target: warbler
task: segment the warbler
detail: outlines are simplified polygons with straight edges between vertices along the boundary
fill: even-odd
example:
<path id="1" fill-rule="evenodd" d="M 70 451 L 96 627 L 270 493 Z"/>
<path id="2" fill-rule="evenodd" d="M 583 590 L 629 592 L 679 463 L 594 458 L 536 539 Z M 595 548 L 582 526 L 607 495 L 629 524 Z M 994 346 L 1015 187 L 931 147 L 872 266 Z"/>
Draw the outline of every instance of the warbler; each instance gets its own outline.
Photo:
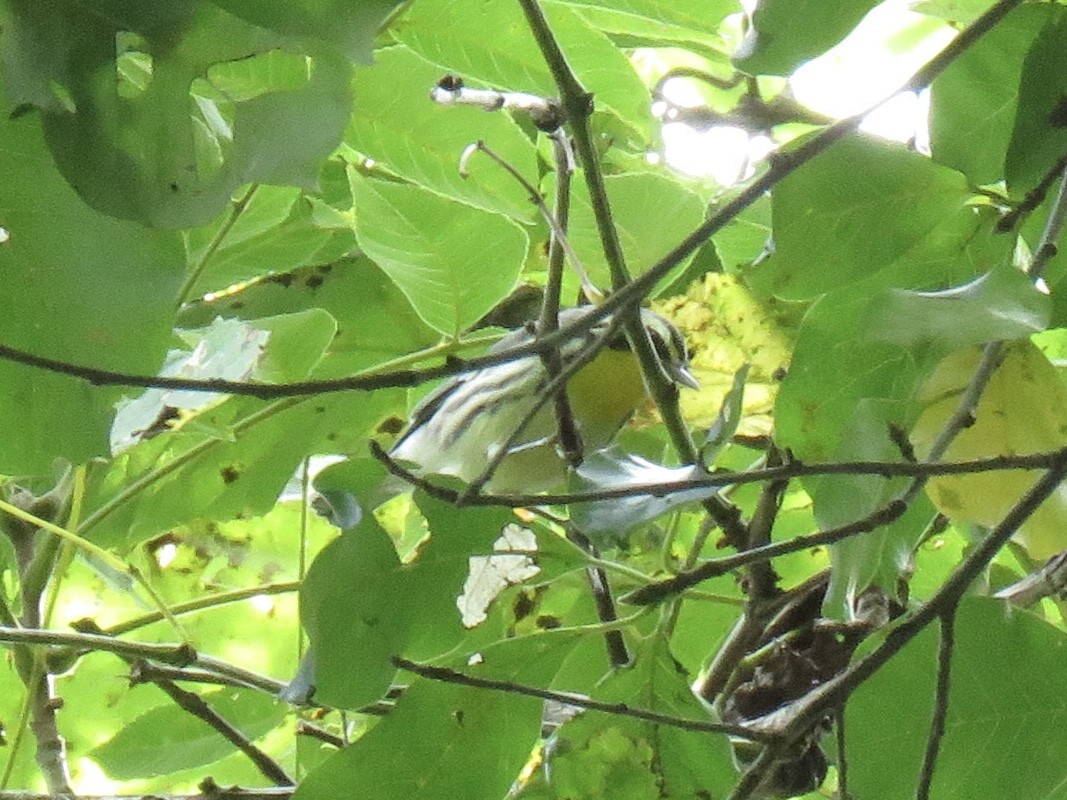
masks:
<path id="1" fill-rule="evenodd" d="M 469 483 L 478 478 L 533 408 L 550 379 L 541 356 L 533 355 L 454 377 L 422 400 L 412 413 L 410 425 L 391 451 L 392 458 L 414 464 L 416 473 L 450 475 Z M 591 361 L 580 368 L 567 382 L 567 397 L 585 453 L 605 448 L 648 395 L 638 360 L 619 330 Z M 490 491 L 531 493 L 558 487 L 566 481 L 566 463 L 558 445 L 558 419 L 551 399 L 536 412 L 485 485 Z M 677 385 L 697 388 L 698 384 L 688 369 L 688 352 L 682 335 L 670 322 L 654 312 L 642 308 L 640 316 L 665 372 Z M 559 348 L 564 367 L 609 328 L 610 317 L 596 322 L 584 335 L 567 340 Z M 489 352 L 500 352 L 534 340 L 528 328 L 505 335 Z M 558 320 L 563 327 L 592 312 L 593 307 L 561 309 Z"/>

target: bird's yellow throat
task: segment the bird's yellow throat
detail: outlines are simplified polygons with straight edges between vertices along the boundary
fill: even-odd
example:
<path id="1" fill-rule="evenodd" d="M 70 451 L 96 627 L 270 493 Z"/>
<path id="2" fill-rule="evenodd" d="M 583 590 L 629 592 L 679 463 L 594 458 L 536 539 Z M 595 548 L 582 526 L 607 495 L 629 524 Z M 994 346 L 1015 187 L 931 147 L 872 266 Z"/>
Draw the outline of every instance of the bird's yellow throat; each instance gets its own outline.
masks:
<path id="1" fill-rule="evenodd" d="M 642 374 L 635 354 L 630 349 L 613 349 L 607 346 L 590 363 L 578 371 L 568 382 L 568 397 L 574 417 L 578 421 L 584 440 L 596 446 L 604 446 L 619 428 L 646 399 Z"/>

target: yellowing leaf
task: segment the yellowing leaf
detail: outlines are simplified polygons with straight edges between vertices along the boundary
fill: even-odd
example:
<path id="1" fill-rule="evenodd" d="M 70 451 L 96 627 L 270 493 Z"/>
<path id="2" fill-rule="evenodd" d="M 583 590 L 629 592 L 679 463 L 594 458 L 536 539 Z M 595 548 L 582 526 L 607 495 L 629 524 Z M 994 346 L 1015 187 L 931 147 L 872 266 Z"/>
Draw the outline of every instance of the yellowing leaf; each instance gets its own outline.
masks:
<path id="1" fill-rule="evenodd" d="M 1044 354 L 1027 339 L 1010 343 L 1005 349 L 1003 361 L 991 378 L 975 412 L 975 423 L 959 433 L 945 454 L 945 460 L 954 461 L 1045 452 L 1067 445 L 1067 389 Z M 1014 470 L 933 479 L 927 484 L 927 493 L 938 510 L 953 519 L 993 528 L 1040 476 L 1037 472 Z M 911 436 L 918 457 L 925 458 L 938 435 L 954 411 L 980 360 L 981 348 L 968 348 L 956 351 L 941 362 L 920 389 L 915 399 L 922 410 Z M 1015 538 L 1036 559 L 1042 559 L 1067 548 L 1067 487 L 1061 485 L 1020 528 Z"/>

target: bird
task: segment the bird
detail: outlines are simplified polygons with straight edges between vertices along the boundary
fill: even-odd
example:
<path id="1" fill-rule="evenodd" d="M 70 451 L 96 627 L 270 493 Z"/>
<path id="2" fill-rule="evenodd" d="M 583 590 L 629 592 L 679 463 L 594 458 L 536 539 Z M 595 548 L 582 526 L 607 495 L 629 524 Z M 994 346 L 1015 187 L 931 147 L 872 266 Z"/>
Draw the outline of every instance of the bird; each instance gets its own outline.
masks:
<path id="1" fill-rule="evenodd" d="M 549 374 L 540 355 L 535 354 L 455 376 L 424 398 L 413 410 L 410 423 L 389 453 L 394 460 L 414 464 L 413 472 L 421 477 L 433 474 L 451 476 L 469 484 L 477 480 L 531 412 L 549 381 Z M 641 366 L 620 329 L 590 362 L 580 367 L 567 382 L 567 397 L 585 454 L 608 447 L 616 434 L 648 396 Z M 548 400 L 533 416 L 484 486 L 489 492 L 530 493 L 546 491 L 564 485 L 567 478 L 567 462 L 558 444 L 558 422 L 554 403 Z M 649 309 L 640 309 L 640 317 L 664 371 L 676 386 L 695 388 L 699 385 L 688 368 L 688 350 L 683 336 L 673 324 Z M 610 315 L 593 323 L 587 331 L 560 344 L 561 361 L 564 367 L 607 331 L 611 322 Z M 489 351 L 500 352 L 534 341 L 531 325 L 504 336 Z M 570 326 L 595 310 L 595 305 L 560 310 L 560 327 Z"/>

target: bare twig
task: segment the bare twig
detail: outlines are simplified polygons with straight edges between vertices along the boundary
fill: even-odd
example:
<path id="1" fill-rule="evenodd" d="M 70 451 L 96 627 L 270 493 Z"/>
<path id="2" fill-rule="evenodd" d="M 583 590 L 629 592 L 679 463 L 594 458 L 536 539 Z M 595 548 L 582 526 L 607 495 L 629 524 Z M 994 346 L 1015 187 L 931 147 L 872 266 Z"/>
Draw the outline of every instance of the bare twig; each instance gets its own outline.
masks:
<path id="1" fill-rule="evenodd" d="M 170 606 L 169 610 L 172 615 L 176 616 L 210 609 L 258 596 L 291 593 L 300 589 L 300 581 L 287 581 L 250 587 L 212 594 Z M 107 635 L 118 636 L 165 619 L 161 611 L 153 611 L 111 626 L 101 631 Z"/>
<path id="2" fill-rule="evenodd" d="M 397 667 L 431 680 L 532 697 L 610 714 L 641 719 L 652 723 L 695 732 L 718 733 L 758 742 L 772 742 L 775 736 L 751 730 L 743 726 L 689 719 L 631 707 L 623 703 L 610 703 L 597 701 L 582 695 L 548 690 L 513 682 L 474 677 L 451 669 L 421 664 L 395 656 L 392 661 Z"/>
<path id="3" fill-rule="evenodd" d="M 1067 167 L 1062 167 L 1060 173 L 1061 181 L 1057 196 L 1051 208 L 1037 249 L 1028 271 L 1031 277 L 1035 281 L 1042 276 L 1048 263 L 1058 252 L 1058 243 L 1067 218 Z"/>
<path id="4" fill-rule="evenodd" d="M 956 605 L 953 604 L 940 615 L 940 629 L 937 678 L 933 715 L 928 735 L 915 796 L 917 800 L 928 800 L 941 743 L 945 730 L 950 697 L 951 675 L 951 664 L 955 641 L 954 632 Z"/>
<path id="5" fill-rule="evenodd" d="M 189 644 L 156 644 L 125 641 L 101 634 L 46 630 L 31 630 L 0 626 L 0 643 L 17 643 L 71 648 L 78 651 L 85 650 L 110 652 L 121 657 L 148 659 L 179 667 L 196 666 L 234 679 L 246 686 L 259 689 L 274 694 L 284 688 L 285 684 L 221 660 L 200 654 Z"/>
<path id="6" fill-rule="evenodd" d="M 847 745 L 844 710 L 839 708 L 835 716 L 835 729 L 837 756 L 837 767 L 838 781 L 837 800 L 850 800 L 847 788 L 848 769 L 847 752 Z"/>
<path id="7" fill-rule="evenodd" d="M 540 130 L 550 132 L 557 130 L 562 123 L 562 115 L 559 102 L 553 99 L 527 93 L 473 88 L 467 87 L 459 76 L 445 75 L 431 91 L 431 99 L 442 105 L 466 105 L 478 107 L 488 111 L 495 111 L 503 109 L 515 110 L 527 114 Z"/>
<path id="8" fill-rule="evenodd" d="M 297 735 L 301 735 L 318 740 L 335 747 L 341 749 L 346 746 L 346 742 L 342 737 L 334 735 L 328 731 L 305 720 L 298 720 L 296 731 Z"/>
<path id="9" fill-rule="evenodd" d="M 815 546 L 831 544 L 859 534 L 869 532 L 897 520 L 907 509 L 907 505 L 899 500 L 893 500 L 865 517 L 842 526 L 741 552 L 734 555 L 704 562 L 697 568 L 679 573 L 675 576 L 643 587 L 622 598 L 622 602 L 638 605 L 654 604 L 710 578 L 721 576 L 748 564 L 760 561 L 766 561 L 779 556 L 808 549 Z"/>
<path id="10" fill-rule="evenodd" d="M 1010 211 L 1002 216 L 998 222 L 996 227 L 999 232 L 1006 232 L 1013 230 L 1021 219 L 1038 208 L 1044 201 L 1049 190 L 1057 179 L 1061 178 L 1064 171 L 1067 167 L 1067 153 L 1057 160 L 1034 189 L 1029 192 L 1023 200 Z"/>
<path id="11" fill-rule="evenodd" d="M 962 562 L 931 598 L 901 620 L 877 647 L 857 660 L 842 673 L 815 689 L 800 702 L 795 713 L 781 733 L 783 746 L 801 739 L 830 709 L 840 707 L 852 692 L 882 667 L 929 624 L 956 606 L 970 585 L 982 572 L 999 551 L 1048 496 L 1052 494 L 1067 476 L 1067 452 L 1062 452 L 1058 460 L 1034 485 Z M 763 771 L 773 760 L 772 747 L 767 747 L 745 774 L 730 800 L 747 800 L 758 786 Z"/>
<path id="12" fill-rule="evenodd" d="M 1008 470 L 1025 470 L 1036 471 L 1046 469 L 1055 461 L 1060 450 L 1024 455 L 998 456 L 955 462 L 883 462 L 863 461 L 810 464 L 795 462 L 785 466 L 739 472 L 717 472 L 699 478 L 643 484 L 634 484 L 623 487 L 583 492 L 532 494 L 494 494 L 465 498 L 463 502 L 470 505 L 513 507 L 517 508 L 541 505 L 559 505 L 643 496 L 660 497 L 701 488 L 722 487 L 823 475 L 875 475 L 883 477 L 936 477 Z M 457 504 L 461 493 L 420 478 L 391 461 L 378 446 L 376 455 L 393 473 L 438 499 Z"/>
<path id="13" fill-rule="evenodd" d="M 150 679 L 183 710 L 203 721 L 248 757 L 260 772 L 267 778 L 279 786 L 294 786 L 295 782 L 281 766 L 255 745 L 239 730 L 232 725 L 220 715 L 200 696 L 179 687 L 171 680 L 158 676 Z M 131 665 L 136 671 L 137 666 L 136 662 Z"/>
<path id="14" fill-rule="evenodd" d="M 128 678 L 128 682 L 131 687 L 147 683 L 152 683 L 163 680 L 226 686 L 237 688 L 247 688 L 244 683 L 232 678 L 203 670 L 197 669 L 187 669 L 155 664 L 144 660 L 133 662 Z"/>

